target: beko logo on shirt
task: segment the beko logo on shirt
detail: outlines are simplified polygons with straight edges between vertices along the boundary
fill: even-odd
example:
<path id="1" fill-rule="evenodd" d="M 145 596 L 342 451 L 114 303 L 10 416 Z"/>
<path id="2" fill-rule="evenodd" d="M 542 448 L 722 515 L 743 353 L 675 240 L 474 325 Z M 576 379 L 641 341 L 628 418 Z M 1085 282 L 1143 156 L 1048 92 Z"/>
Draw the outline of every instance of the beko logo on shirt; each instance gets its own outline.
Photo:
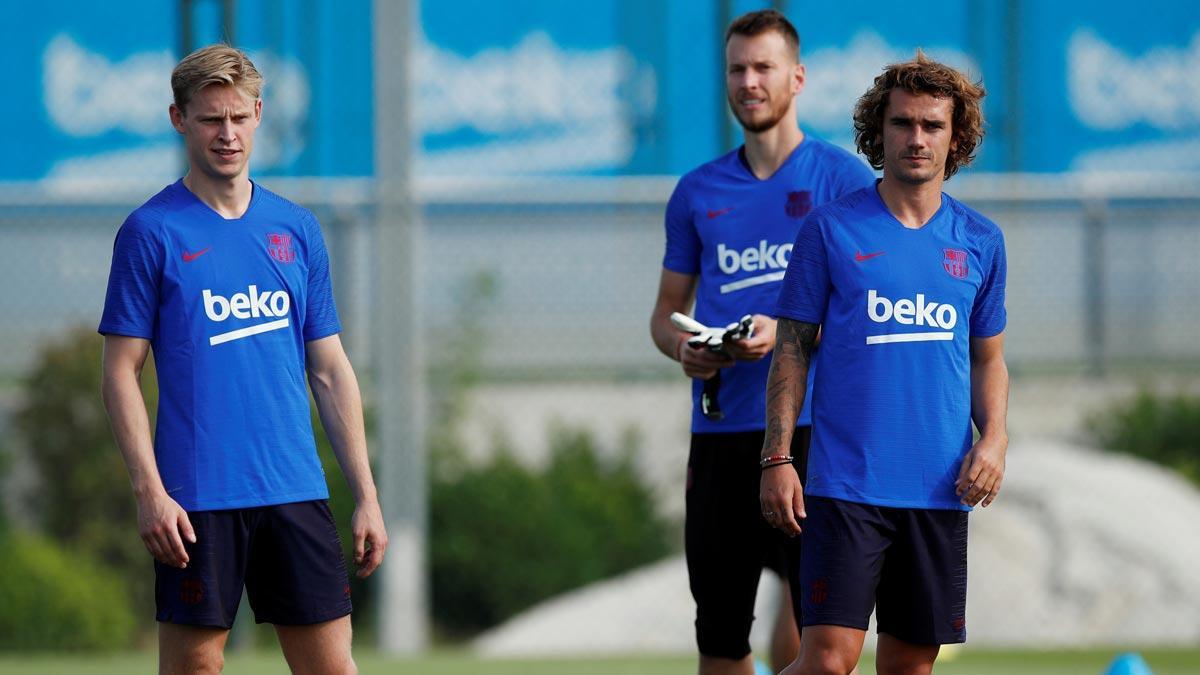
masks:
<path id="1" fill-rule="evenodd" d="M 237 293 L 229 298 L 214 294 L 208 289 L 203 290 L 204 307 L 206 314 L 211 320 L 219 322 L 224 321 L 231 315 L 238 319 L 257 318 L 261 316 L 269 316 L 273 317 L 286 316 L 290 306 L 290 297 L 285 291 L 279 291 L 259 293 L 256 285 L 250 285 L 248 289 L 249 293 Z"/>
<path id="2" fill-rule="evenodd" d="M 952 340 L 954 336 L 952 330 L 957 324 L 957 311 L 952 305 L 927 300 L 925 294 L 917 293 L 915 300 L 903 298 L 894 301 L 879 294 L 877 290 L 869 289 L 867 295 L 867 316 L 875 323 L 887 323 L 891 321 L 907 326 L 925 326 L 942 329 L 937 331 L 873 335 L 867 336 L 866 345 L 884 343 Z"/>
<path id="3" fill-rule="evenodd" d="M 789 257 L 793 247 L 791 243 L 779 245 L 769 244 L 765 239 L 760 241 L 758 246 L 746 248 L 739 253 L 736 249 L 727 248 L 723 243 L 718 244 L 718 264 L 721 270 L 727 274 L 733 274 L 741 270 L 752 271 L 771 269 L 785 269 L 788 263 Z"/>
<path id="4" fill-rule="evenodd" d="M 257 285 L 249 285 L 247 293 L 236 293 L 227 298 L 208 289 L 202 291 L 203 302 L 205 313 L 212 322 L 223 322 L 232 316 L 237 319 L 244 319 L 268 317 L 284 317 L 278 320 L 259 324 L 212 336 L 208 339 L 211 346 L 275 330 L 286 328 L 289 324 L 288 314 L 291 302 L 290 297 L 284 290 L 259 292 Z"/>
<path id="5" fill-rule="evenodd" d="M 763 238 L 756 247 L 749 247 L 739 251 L 719 243 L 717 249 L 717 260 L 719 269 L 726 274 L 733 274 L 743 271 L 751 272 L 770 270 L 779 270 L 725 284 L 720 287 L 722 294 L 765 283 L 781 280 L 788 264 L 793 247 L 792 243 L 778 244 L 771 244 Z"/>

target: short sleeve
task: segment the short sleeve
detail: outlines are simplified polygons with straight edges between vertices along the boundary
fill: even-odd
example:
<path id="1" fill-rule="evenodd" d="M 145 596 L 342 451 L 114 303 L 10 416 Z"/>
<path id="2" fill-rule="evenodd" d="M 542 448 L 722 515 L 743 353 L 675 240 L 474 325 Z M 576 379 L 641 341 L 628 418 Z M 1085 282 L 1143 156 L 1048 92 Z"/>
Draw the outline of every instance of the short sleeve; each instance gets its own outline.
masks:
<path id="1" fill-rule="evenodd" d="M 165 256 L 164 243 L 156 228 L 136 212 L 127 219 L 116 235 L 102 319 L 98 329 L 100 333 L 152 339 L 156 329 L 161 281 Z"/>
<path id="2" fill-rule="evenodd" d="M 315 218 L 310 213 L 305 226 L 307 243 L 308 269 L 307 293 L 303 332 L 304 341 L 310 341 L 323 338 L 341 332 L 341 324 L 337 313 L 331 282 L 328 254 L 320 227 Z"/>
<path id="3" fill-rule="evenodd" d="M 702 243 L 693 224 L 683 180 L 679 182 L 667 204 L 665 219 L 666 247 L 663 262 L 663 268 L 683 274 L 696 275 L 700 273 L 700 259 Z"/>
<path id="4" fill-rule="evenodd" d="M 814 213 L 802 221 L 785 274 L 777 303 L 776 316 L 816 324 L 822 323 L 827 308 L 830 285 L 827 254 L 824 237 L 824 225 L 821 218 Z"/>
<path id="5" fill-rule="evenodd" d="M 997 228 L 994 235 L 983 250 L 990 252 L 990 259 L 985 261 L 984 277 L 974 303 L 971 318 L 971 336 L 981 338 L 992 337 L 1004 331 L 1006 324 L 1005 294 L 1007 267 L 1005 246 L 1002 232 Z"/>

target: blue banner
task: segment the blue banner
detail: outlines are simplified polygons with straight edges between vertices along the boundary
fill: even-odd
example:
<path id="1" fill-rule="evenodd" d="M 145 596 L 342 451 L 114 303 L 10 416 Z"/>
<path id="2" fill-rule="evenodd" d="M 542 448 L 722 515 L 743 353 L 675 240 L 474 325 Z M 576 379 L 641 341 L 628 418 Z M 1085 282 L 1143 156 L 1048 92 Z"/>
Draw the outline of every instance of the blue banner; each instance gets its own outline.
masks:
<path id="1" fill-rule="evenodd" d="M 11 135 L 21 161 L 0 164 L 0 180 L 69 180 L 118 177 L 171 179 L 179 175 L 185 164 L 178 136 L 169 123 L 170 75 L 183 44 L 177 3 L 158 0 L 125 0 L 118 11 L 100 2 L 21 3 L 6 7 L 4 37 L 0 50 L 10 63 L 26 64 L 10 76 L 12 100 L 27 103 L 0 107 L 0 125 L 21 131 Z M 370 25 L 368 4 L 311 1 L 302 3 L 238 2 L 236 44 L 245 48 L 266 80 L 264 120 L 257 134 L 252 166 L 256 175 L 368 175 L 372 172 L 371 135 L 371 53 L 369 40 L 344 38 L 364 33 Z M 197 3 L 195 16 L 197 46 L 220 38 L 218 2 Z"/>
<path id="2" fill-rule="evenodd" d="M 724 101 L 722 4 L 712 0 L 596 0 L 589 2 L 460 0 L 453 3 L 423 1 L 412 45 L 417 172 L 422 176 L 587 175 L 679 174 L 717 155 L 742 138 Z M 1143 0 L 1135 10 L 1117 0 L 1072 1 L 932 0 L 915 12 L 880 0 L 855 3 L 786 3 L 801 36 L 808 79 L 797 106 L 803 128 L 843 146 L 852 147 L 851 111 L 857 98 L 886 63 L 911 58 L 917 47 L 984 80 L 989 126 L 976 170 L 1051 172 L 1086 171 L 1200 170 L 1200 13 L 1184 0 Z M 18 65 L 9 74 L 11 105 L 0 107 L 0 117 L 20 160 L 0 165 L 0 180 L 175 177 L 185 166 L 178 137 L 168 122 L 169 77 L 182 43 L 178 2 L 126 0 L 118 10 L 94 2 L 10 3 L 0 33 L 0 54 Z M 369 0 L 240 0 L 233 21 L 236 43 L 247 50 L 265 76 L 264 117 L 252 162 L 256 176 L 370 176 L 373 170 L 372 26 Z M 192 24 L 197 45 L 221 37 L 221 2 L 196 0 Z M 738 14 L 767 4 L 736 0 L 729 6 Z"/>
<path id="3" fill-rule="evenodd" d="M 1200 12 L 1193 3 L 1164 0 L 1143 0 L 1135 5 L 1116 1 L 1089 3 L 1085 12 L 1075 3 L 1039 3 L 1037 11 L 1029 10 L 1022 24 L 1020 63 L 1021 79 L 1029 85 L 1022 90 L 1023 132 L 1020 142 L 1021 167 L 1028 171 L 1200 171 Z"/>

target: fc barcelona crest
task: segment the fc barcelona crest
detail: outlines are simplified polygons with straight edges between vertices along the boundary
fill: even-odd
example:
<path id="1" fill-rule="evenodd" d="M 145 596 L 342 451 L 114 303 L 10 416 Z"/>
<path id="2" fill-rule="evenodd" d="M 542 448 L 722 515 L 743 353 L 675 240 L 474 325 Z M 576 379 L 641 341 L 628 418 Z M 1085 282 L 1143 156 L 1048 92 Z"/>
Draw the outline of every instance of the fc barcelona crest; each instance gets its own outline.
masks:
<path id="1" fill-rule="evenodd" d="M 943 266 L 948 273 L 952 276 L 959 279 L 965 279 L 968 275 L 969 269 L 966 251 L 955 249 L 944 249 L 944 255 Z"/>
<path id="2" fill-rule="evenodd" d="M 271 257 L 278 262 L 283 263 L 292 263 L 295 259 L 295 253 L 292 247 L 292 236 L 289 234 L 268 234 L 268 252 Z"/>
<path id="3" fill-rule="evenodd" d="M 792 191 L 788 193 L 785 211 L 788 216 L 792 218 L 801 218 L 808 214 L 813 208 L 812 197 L 810 191 Z"/>

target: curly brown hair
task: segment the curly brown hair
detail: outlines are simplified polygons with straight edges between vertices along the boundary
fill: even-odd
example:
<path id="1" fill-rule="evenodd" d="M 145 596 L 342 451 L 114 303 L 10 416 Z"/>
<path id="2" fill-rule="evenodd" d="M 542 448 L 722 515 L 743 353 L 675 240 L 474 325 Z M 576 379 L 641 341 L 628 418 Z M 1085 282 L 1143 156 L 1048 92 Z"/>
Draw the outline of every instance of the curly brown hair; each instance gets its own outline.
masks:
<path id="1" fill-rule="evenodd" d="M 948 179 L 962 167 L 970 164 L 984 135 L 984 121 L 981 102 L 986 93 L 981 81 L 973 83 L 964 73 L 929 58 L 919 49 L 914 60 L 890 65 L 875 79 L 872 87 L 858 100 L 854 113 L 855 140 L 859 152 L 864 155 L 872 167 L 878 170 L 883 168 L 884 153 L 882 132 L 885 112 L 892 90 L 901 89 L 914 94 L 928 94 L 938 98 L 952 98 L 954 102 L 952 122 L 952 148 L 946 159 L 944 179 Z"/>

